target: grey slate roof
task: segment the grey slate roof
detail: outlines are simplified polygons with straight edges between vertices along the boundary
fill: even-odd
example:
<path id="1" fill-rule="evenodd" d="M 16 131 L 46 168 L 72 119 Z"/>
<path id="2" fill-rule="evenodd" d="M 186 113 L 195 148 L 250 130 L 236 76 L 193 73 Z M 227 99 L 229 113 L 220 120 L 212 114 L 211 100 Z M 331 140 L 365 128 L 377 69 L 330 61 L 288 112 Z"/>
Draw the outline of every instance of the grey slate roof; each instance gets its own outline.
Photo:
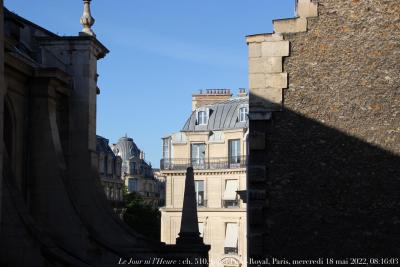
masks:
<path id="1" fill-rule="evenodd" d="M 96 138 L 96 150 L 98 153 L 111 154 L 115 156 L 115 155 L 112 150 L 109 146 L 109 140 L 101 136 L 97 135 Z"/>
<path id="2" fill-rule="evenodd" d="M 248 120 L 245 122 L 239 122 L 239 108 L 244 105 L 248 105 L 249 99 L 247 95 L 246 97 L 237 97 L 224 101 L 204 106 L 210 109 L 210 114 L 209 119 L 207 125 L 196 125 L 196 111 L 193 111 L 191 115 L 185 124 L 181 131 L 183 132 L 204 131 L 212 131 L 233 129 L 248 128 Z"/>
<path id="3" fill-rule="evenodd" d="M 121 137 L 116 145 L 117 149 L 118 148 L 120 155 L 123 160 L 124 161 L 128 160 L 132 157 L 139 157 L 140 153 L 140 151 L 139 149 L 133 140 L 133 139 L 126 136 L 125 137 Z"/>

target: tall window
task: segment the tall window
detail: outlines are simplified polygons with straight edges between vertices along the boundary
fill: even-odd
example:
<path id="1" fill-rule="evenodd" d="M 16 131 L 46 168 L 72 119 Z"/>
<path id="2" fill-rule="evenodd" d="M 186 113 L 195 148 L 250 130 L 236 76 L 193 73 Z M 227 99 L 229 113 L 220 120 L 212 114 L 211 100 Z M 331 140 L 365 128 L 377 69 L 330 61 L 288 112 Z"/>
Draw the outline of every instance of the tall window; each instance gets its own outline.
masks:
<path id="1" fill-rule="evenodd" d="M 192 144 L 191 147 L 191 160 L 193 167 L 201 168 L 205 163 L 205 144 Z"/>
<path id="2" fill-rule="evenodd" d="M 206 125 L 208 120 L 207 116 L 207 112 L 205 111 L 200 111 L 197 113 L 197 117 L 198 125 Z"/>
<path id="3" fill-rule="evenodd" d="M 129 165 L 130 171 L 129 169 L 130 174 L 136 174 L 137 170 L 136 172 L 136 162 L 130 162 Z"/>
<path id="4" fill-rule="evenodd" d="M 134 192 L 138 191 L 137 190 L 137 180 L 135 179 L 130 178 L 128 181 L 128 189 L 129 193 Z"/>
<path id="5" fill-rule="evenodd" d="M 226 223 L 225 236 L 224 249 L 224 253 L 227 254 L 238 254 L 238 224 L 236 223 Z"/>
<path id="6" fill-rule="evenodd" d="M 169 139 L 167 138 L 165 139 L 163 139 L 163 159 L 166 160 L 169 158 Z"/>
<path id="7" fill-rule="evenodd" d="M 241 107 L 239 110 L 239 121 L 241 122 L 245 122 L 247 120 L 248 108 L 249 107 Z"/>
<path id="8" fill-rule="evenodd" d="M 222 200 L 224 209 L 225 208 L 231 208 L 238 207 L 238 200 L 237 196 L 238 186 L 238 180 L 226 180 L 225 187 L 225 189 Z"/>
<path id="9" fill-rule="evenodd" d="M 229 140 L 229 163 L 232 164 L 239 164 L 240 162 L 240 139 L 235 139 L 233 140 Z"/>
<path id="10" fill-rule="evenodd" d="M 195 182 L 195 188 L 196 198 L 197 206 L 205 206 L 204 193 L 204 181 L 202 180 L 198 180 L 196 181 Z"/>

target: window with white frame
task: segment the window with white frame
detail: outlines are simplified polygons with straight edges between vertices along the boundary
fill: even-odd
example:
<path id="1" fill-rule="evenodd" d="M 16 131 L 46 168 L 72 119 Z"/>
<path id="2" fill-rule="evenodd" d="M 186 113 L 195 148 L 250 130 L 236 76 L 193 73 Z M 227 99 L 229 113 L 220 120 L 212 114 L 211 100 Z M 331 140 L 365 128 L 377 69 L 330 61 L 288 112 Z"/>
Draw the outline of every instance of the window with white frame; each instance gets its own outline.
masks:
<path id="1" fill-rule="evenodd" d="M 232 164 L 239 164 L 240 162 L 241 151 L 240 150 L 240 139 L 233 139 L 228 141 L 229 145 L 228 151 L 229 155 L 229 163 Z"/>
<path id="2" fill-rule="evenodd" d="M 238 180 L 232 180 L 234 179 L 230 180 L 226 180 L 225 185 L 225 189 L 222 200 L 224 209 L 225 208 L 233 208 L 238 207 L 238 200 L 237 196 L 238 186 Z"/>
<path id="3" fill-rule="evenodd" d="M 199 111 L 197 114 L 197 119 L 198 125 L 206 125 L 208 121 L 207 115 L 206 111 Z"/>
<path id="4" fill-rule="evenodd" d="M 238 229 L 239 231 L 238 224 L 236 223 L 226 223 L 225 235 L 224 250 L 224 254 L 238 254 Z"/>
<path id="5" fill-rule="evenodd" d="M 248 108 L 247 106 L 243 106 L 239 108 L 239 122 L 245 122 L 247 120 Z"/>
<path id="6" fill-rule="evenodd" d="M 196 198 L 197 206 L 202 206 L 204 207 L 206 205 L 204 197 L 205 196 L 204 189 L 204 181 L 202 180 L 196 180 L 195 183 L 195 188 Z"/>
<path id="7" fill-rule="evenodd" d="M 196 112 L 196 124 L 199 125 L 207 125 L 210 115 L 210 109 L 206 107 L 200 107 Z"/>
<path id="8" fill-rule="evenodd" d="M 163 159 L 165 160 L 169 158 L 170 153 L 169 149 L 170 145 L 170 140 L 169 138 L 165 138 L 164 140 L 163 138 Z"/>
<path id="9" fill-rule="evenodd" d="M 196 144 L 191 144 L 191 162 L 194 168 L 198 168 L 204 166 L 205 162 L 205 151 L 206 147 L 205 144 L 198 144 L 194 143 Z"/>

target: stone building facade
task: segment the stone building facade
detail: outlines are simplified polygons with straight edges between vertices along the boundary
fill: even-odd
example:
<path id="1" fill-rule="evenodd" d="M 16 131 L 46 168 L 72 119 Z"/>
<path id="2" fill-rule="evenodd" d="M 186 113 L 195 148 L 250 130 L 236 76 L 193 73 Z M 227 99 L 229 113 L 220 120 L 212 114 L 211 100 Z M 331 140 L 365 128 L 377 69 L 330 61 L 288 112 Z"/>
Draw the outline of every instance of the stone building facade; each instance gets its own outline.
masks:
<path id="1" fill-rule="evenodd" d="M 138 148 L 132 138 L 126 136 L 119 139 L 117 143 L 113 145 L 113 152 L 122 159 L 121 172 L 122 178 L 129 193 L 135 192 L 141 196 L 147 204 L 158 207 L 160 200 L 160 194 L 163 194 L 158 190 L 160 189 L 159 182 L 155 177 L 152 167 L 145 159 L 145 155 L 143 151 Z"/>
<path id="2" fill-rule="evenodd" d="M 0 235 L 0 265 L 22 267 L 31 266 L 120 266 L 119 260 L 151 260 L 155 258 L 174 260 L 201 258 L 207 259 L 209 247 L 198 241 L 194 243 L 184 239 L 176 246 L 152 241 L 125 226 L 110 207 L 99 178 L 98 167 L 99 160 L 96 150 L 96 98 L 99 91 L 97 87 L 97 62 L 108 53 L 107 48 L 97 40 L 89 27 L 94 23 L 90 13 L 90 0 L 84 0 L 84 11 L 81 21 L 84 27 L 79 36 L 59 36 L 5 9 L 0 1 L 0 133 L 3 141 L 0 145 Z M 190 223 L 182 236 L 199 234 L 187 232 L 199 226 Z M 194 201 L 194 195 L 189 192 L 186 199 Z M 189 220 L 193 213 L 185 213 Z"/>
<path id="3" fill-rule="evenodd" d="M 161 174 L 166 177 L 166 200 L 165 207 L 161 208 L 161 240 L 169 244 L 174 244 L 180 228 L 183 196 L 185 181 L 185 171 L 188 166 L 192 166 L 194 170 L 196 200 L 198 209 L 198 218 L 199 230 L 206 244 L 211 244 L 211 249 L 209 254 L 210 266 L 246 266 L 247 245 L 246 238 L 246 204 L 239 198 L 237 191 L 246 189 L 246 171 L 248 122 L 247 118 L 248 108 L 248 95 L 241 89 L 241 96 L 233 97 L 229 90 L 221 89 L 203 91 L 194 95 L 192 101 L 193 111 L 181 131 L 163 138 L 163 158 L 161 162 Z"/>
<path id="4" fill-rule="evenodd" d="M 123 187 L 124 183 L 121 177 L 122 161 L 121 157 L 115 155 L 109 145 L 109 140 L 101 136 L 97 136 L 96 150 L 98 153 L 98 171 L 100 176 L 100 180 L 103 186 L 107 199 L 115 206 L 120 206 L 123 201 Z"/>
<path id="5" fill-rule="evenodd" d="M 248 36 L 250 100 L 250 160 L 248 174 L 248 228 L 249 257 L 253 259 L 263 259 L 267 256 L 308 259 L 318 257 L 344 258 L 349 257 L 398 257 L 400 237 L 399 217 L 400 211 L 399 183 L 400 171 L 400 96 L 399 92 L 400 68 L 400 6 L 397 0 L 374 1 L 296 0 L 296 18 L 273 21 L 274 33 Z"/>

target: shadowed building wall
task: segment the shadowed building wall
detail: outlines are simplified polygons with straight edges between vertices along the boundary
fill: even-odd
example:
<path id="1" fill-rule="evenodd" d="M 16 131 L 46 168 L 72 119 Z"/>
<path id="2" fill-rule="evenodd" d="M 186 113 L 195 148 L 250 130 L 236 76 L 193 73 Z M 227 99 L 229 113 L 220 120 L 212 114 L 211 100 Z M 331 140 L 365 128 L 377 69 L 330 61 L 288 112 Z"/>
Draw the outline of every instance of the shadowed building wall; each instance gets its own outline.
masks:
<path id="1" fill-rule="evenodd" d="M 79 36 L 59 36 L 5 9 L 1 6 L 0 27 L 5 29 L 4 35 L 0 35 L 1 48 L 0 55 L 0 107 L 4 106 L 4 113 L 0 112 L 0 132 L 4 134 L 1 144 L 3 170 L 0 174 L 0 266 L 116 266 L 123 262 L 147 260 L 150 266 L 161 264 L 152 260 L 160 258 L 178 261 L 182 264 L 184 259 L 205 258 L 199 265 L 206 265 L 209 247 L 202 244 L 168 245 L 150 240 L 146 237 L 128 228 L 113 212 L 107 200 L 99 178 L 99 162 L 96 150 L 96 100 L 98 91 L 97 84 L 97 62 L 109 52 L 93 35 L 81 32 Z M 90 23 L 89 0 L 84 0 L 85 12 L 82 21 L 86 31 L 90 33 Z"/>
<path id="2" fill-rule="evenodd" d="M 400 120 L 399 116 L 400 104 L 399 84 L 400 40 L 399 16 L 400 8 L 398 1 L 373 1 L 297 0 L 297 18 L 274 21 L 275 34 L 261 34 L 246 37 L 249 47 L 250 116 L 250 161 L 248 184 L 249 257 L 262 258 L 268 255 L 287 258 L 334 257 L 394 257 L 400 253 L 397 245 L 400 240 L 399 221 L 400 206 L 399 193 Z"/>

